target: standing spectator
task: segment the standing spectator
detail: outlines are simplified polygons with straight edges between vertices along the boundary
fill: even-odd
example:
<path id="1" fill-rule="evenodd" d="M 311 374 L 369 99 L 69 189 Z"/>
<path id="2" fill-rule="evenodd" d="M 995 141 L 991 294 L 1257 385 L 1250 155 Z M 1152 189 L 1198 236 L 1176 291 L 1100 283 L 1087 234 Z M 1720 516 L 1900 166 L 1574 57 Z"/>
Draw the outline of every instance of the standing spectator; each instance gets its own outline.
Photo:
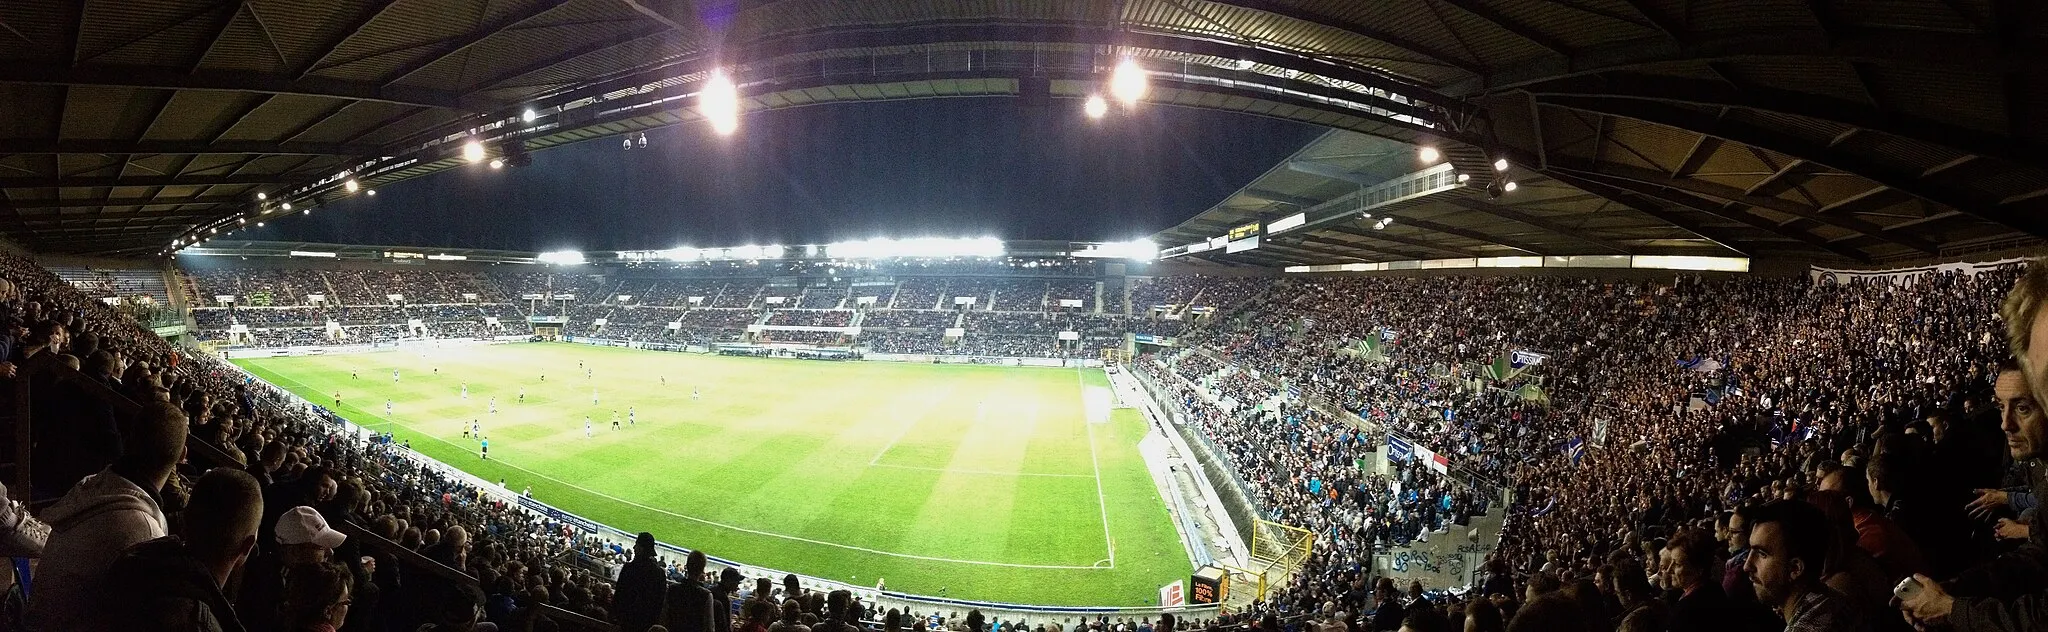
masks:
<path id="1" fill-rule="evenodd" d="M 656 558 L 655 540 L 651 533 L 640 532 L 636 540 L 633 560 L 624 565 L 619 574 L 612 611 L 621 632 L 641 632 L 648 627 L 658 624 L 665 606 L 665 581 L 661 567 Z M 764 618 L 760 623 L 765 628 L 767 622 Z"/>
<path id="2" fill-rule="evenodd" d="M 262 512 L 262 498 L 256 479 L 237 469 L 217 468 L 198 479 L 183 515 L 181 533 L 149 541 L 131 548 L 94 587 L 99 612 L 111 620 L 104 629 L 90 624 L 45 630 L 86 630 L 99 629 L 213 632 L 240 632 L 243 628 L 222 589 L 255 546 Z"/>
<path id="3" fill-rule="evenodd" d="M 112 465 L 82 481 L 43 514 L 51 529 L 29 607 L 28 619 L 33 628 L 52 631 L 81 629 L 91 613 L 91 598 L 108 566 L 130 546 L 167 535 L 167 522 L 158 496 L 183 456 L 187 432 L 186 416 L 176 408 L 162 403 L 147 406 L 135 425 L 123 455 Z"/>
<path id="4" fill-rule="evenodd" d="M 686 559 L 682 581 L 670 585 L 667 591 L 665 625 L 670 632 L 710 632 L 713 624 L 712 595 L 701 583 L 707 559 L 702 551 L 691 551 Z"/>

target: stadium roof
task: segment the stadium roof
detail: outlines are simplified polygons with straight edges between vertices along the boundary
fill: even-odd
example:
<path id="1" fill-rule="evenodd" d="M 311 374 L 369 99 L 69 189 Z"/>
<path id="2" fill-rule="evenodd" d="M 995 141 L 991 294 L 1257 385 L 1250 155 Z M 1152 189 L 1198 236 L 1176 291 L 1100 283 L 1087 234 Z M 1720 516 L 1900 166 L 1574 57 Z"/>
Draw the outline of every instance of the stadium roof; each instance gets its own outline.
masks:
<path id="1" fill-rule="evenodd" d="M 2024 246 L 2048 234 L 2048 180 L 2041 149 L 2048 89 L 2041 3 L 2018 0 L 1457 0 L 1124 0 L 925 2 L 894 0 L 340 0 L 329 2 L 162 0 L 146 3 L 35 2 L 0 6 L 0 233 L 38 251 L 154 255 L 176 239 L 206 238 L 282 212 L 283 201 L 309 206 L 342 194 L 351 177 L 368 188 L 463 165 L 459 146 L 473 137 L 516 164 L 519 152 L 697 120 L 692 97 L 714 66 L 732 69 L 750 111 L 857 100 L 1006 95 L 1065 103 L 1094 92 L 1120 57 L 1136 57 L 1153 73 L 1149 102 L 1295 119 L 1374 138 L 1330 137 L 1303 151 L 1307 164 L 1329 165 L 1317 147 L 1439 145 L 1469 185 L 1389 209 L 1397 221 L 1372 236 L 1349 235 L 1364 224 L 1320 227 L 1220 262 L 1273 265 L 1474 254 L 1696 253 L 1875 261 Z M 1325 203 L 1363 177 L 1321 168 L 1279 170 L 1204 215 L 1210 224 L 1266 212 L 1257 205 Z M 1489 199 L 1493 157 L 1508 156 L 1519 191 Z"/>

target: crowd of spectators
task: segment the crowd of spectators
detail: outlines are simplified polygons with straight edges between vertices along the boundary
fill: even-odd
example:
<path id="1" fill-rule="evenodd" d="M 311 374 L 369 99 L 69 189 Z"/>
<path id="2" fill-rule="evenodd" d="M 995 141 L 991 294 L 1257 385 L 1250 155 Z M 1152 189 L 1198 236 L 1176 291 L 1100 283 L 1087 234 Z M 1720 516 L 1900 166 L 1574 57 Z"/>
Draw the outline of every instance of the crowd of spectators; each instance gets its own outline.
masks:
<path id="1" fill-rule="evenodd" d="M 933 277 L 913 277 L 900 280 L 892 299 L 884 305 L 897 310 L 917 310 L 942 309 L 951 305 L 950 299 L 944 307 L 939 303 L 946 284 L 946 279 Z"/>
<path id="2" fill-rule="evenodd" d="M 941 330 L 953 327 L 958 318 L 958 313 L 951 311 L 914 311 L 897 309 L 895 310 L 876 310 L 867 312 L 862 321 L 863 328 L 918 328 L 932 330 Z"/>
<path id="3" fill-rule="evenodd" d="M 801 301 L 795 306 L 802 309 L 826 309 L 851 308 L 851 305 L 841 305 L 847 300 L 850 290 L 848 285 L 814 285 L 805 289 Z"/>
<path id="4" fill-rule="evenodd" d="M 833 327 L 849 327 L 853 319 L 854 312 L 846 310 L 794 310 L 783 309 L 772 311 L 765 325 Z"/>
<path id="5" fill-rule="evenodd" d="M 1026 279 L 1009 279 L 996 282 L 990 309 L 1001 311 L 1026 311 L 1035 312 L 1044 309 L 1049 285 L 1043 279 Z"/>

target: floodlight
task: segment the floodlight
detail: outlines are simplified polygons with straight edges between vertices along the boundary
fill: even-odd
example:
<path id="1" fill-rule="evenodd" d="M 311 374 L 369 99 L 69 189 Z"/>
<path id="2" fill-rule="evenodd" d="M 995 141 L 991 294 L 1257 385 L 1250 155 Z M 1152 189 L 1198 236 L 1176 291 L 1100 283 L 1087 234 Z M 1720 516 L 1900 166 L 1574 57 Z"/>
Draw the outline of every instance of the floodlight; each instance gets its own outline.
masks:
<path id="1" fill-rule="evenodd" d="M 1111 76 L 1110 87 L 1112 95 L 1126 104 L 1134 104 L 1144 96 L 1147 90 L 1147 72 L 1131 58 L 1126 57 L 1120 61 Z"/>
<path id="2" fill-rule="evenodd" d="M 537 118 L 537 113 L 533 110 L 529 108 L 524 110 L 521 116 L 522 122 L 530 124 L 534 122 Z"/>
<path id="3" fill-rule="evenodd" d="M 504 161 L 501 159 L 493 158 L 488 163 L 490 168 L 495 169 L 501 169 L 504 165 Z"/>
<path id="4" fill-rule="evenodd" d="M 365 193 L 370 196 L 374 197 L 378 192 L 374 189 L 368 189 Z"/>
<path id="5" fill-rule="evenodd" d="M 539 253 L 536 258 L 543 263 L 562 265 L 580 265 L 586 262 L 584 254 L 578 251 L 553 251 Z"/>
<path id="6" fill-rule="evenodd" d="M 260 221 L 255 225 L 259 228 L 264 227 L 265 223 Z"/>
<path id="7" fill-rule="evenodd" d="M 1496 171 L 1504 172 L 1508 170 L 1510 166 L 1509 161 L 1505 158 L 1499 158 L 1493 162 L 1493 166 Z"/>
<path id="8" fill-rule="evenodd" d="M 256 192 L 256 198 L 260 201 L 267 200 L 267 194 L 263 192 Z"/>
<path id="9" fill-rule="evenodd" d="M 288 211 L 293 209 L 293 205 L 288 201 L 282 203 L 282 209 Z"/>
<path id="10" fill-rule="evenodd" d="M 358 192 L 361 188 L 359 183 L 353 179 L 349 179 L 344 182 L 344 187 L 347 192 L 352 193 Z"/>
<path id="11" fill-rule="evenodd" d="M 462 150 L 462 155 L 465 160 L 472 163 L 480 162 L 485 158 L 486 154 L 485 148 L 481 142 L 476 140 L 470 140 L 463 145 Z"/>
<path id="12" fill-rule="evenodd" d="M 785 253 L 785 247 L 778 245 L 763 246 L 760 251 L 761 258 L 768 259 L 781 259 Z"/>
<path id="13" fill-rule="evenodd" d="M 1518 185 L 1515 181 L 1508 181 L 1502 187 L 1504 192 L 1512 192 L 1518 189 Z"/>
<path id="14" fill-rule="evenodd" d="M 713 71 L 699 96 L 699 111 L 710 123 L 714 131 L 721 135 L 729 135 L 736 131 L 740 112 L 739 93 L 736 85 L 722 69 Z"/>
<path id="15" fill-rule="evenodd" d="M 1419 160 L 1425 164 L 1434 164 L 1441 158 L 1441 154 L 1439 150 L 1432 146 L 1424 146 L 1419 149 L 1418 156 Z"/>
<path id="16" fill-rule="evenodd" d="M 1464 183 L 1470 180 L 1470 174 L 1460 174 L 1457 175 L 1456 181 L 1460 183 Z"/>
<path id="17" fill-rule="evenodd" d="M 1099 119 L 1106 115 L 1108 108 L 1107 102 L 1100 95 L 1090 95 L 1084 103 L 1084 113 L 1090 118 Z"/>

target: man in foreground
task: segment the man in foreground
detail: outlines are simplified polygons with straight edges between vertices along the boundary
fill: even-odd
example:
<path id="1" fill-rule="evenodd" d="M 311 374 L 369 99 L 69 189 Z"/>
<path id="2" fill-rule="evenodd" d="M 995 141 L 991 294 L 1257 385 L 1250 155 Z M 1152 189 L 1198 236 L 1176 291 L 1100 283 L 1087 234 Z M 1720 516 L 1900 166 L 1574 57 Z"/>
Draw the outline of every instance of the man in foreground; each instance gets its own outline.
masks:
<path id="1" fill-rule="evenodd" d="M 1815 632 L 1865 629 L 1862 616 L 1850 606 L 1847 599 L 1822 583 L 1824 566 L 1831 543 L 1831 532 L 1825 516 L 1813 505 L 1799 501 L 1777 501 L 1760 508 L 1754 515 L 1745 567 L 1759 601 L 1783 617 L 1786 632 Z"/>

